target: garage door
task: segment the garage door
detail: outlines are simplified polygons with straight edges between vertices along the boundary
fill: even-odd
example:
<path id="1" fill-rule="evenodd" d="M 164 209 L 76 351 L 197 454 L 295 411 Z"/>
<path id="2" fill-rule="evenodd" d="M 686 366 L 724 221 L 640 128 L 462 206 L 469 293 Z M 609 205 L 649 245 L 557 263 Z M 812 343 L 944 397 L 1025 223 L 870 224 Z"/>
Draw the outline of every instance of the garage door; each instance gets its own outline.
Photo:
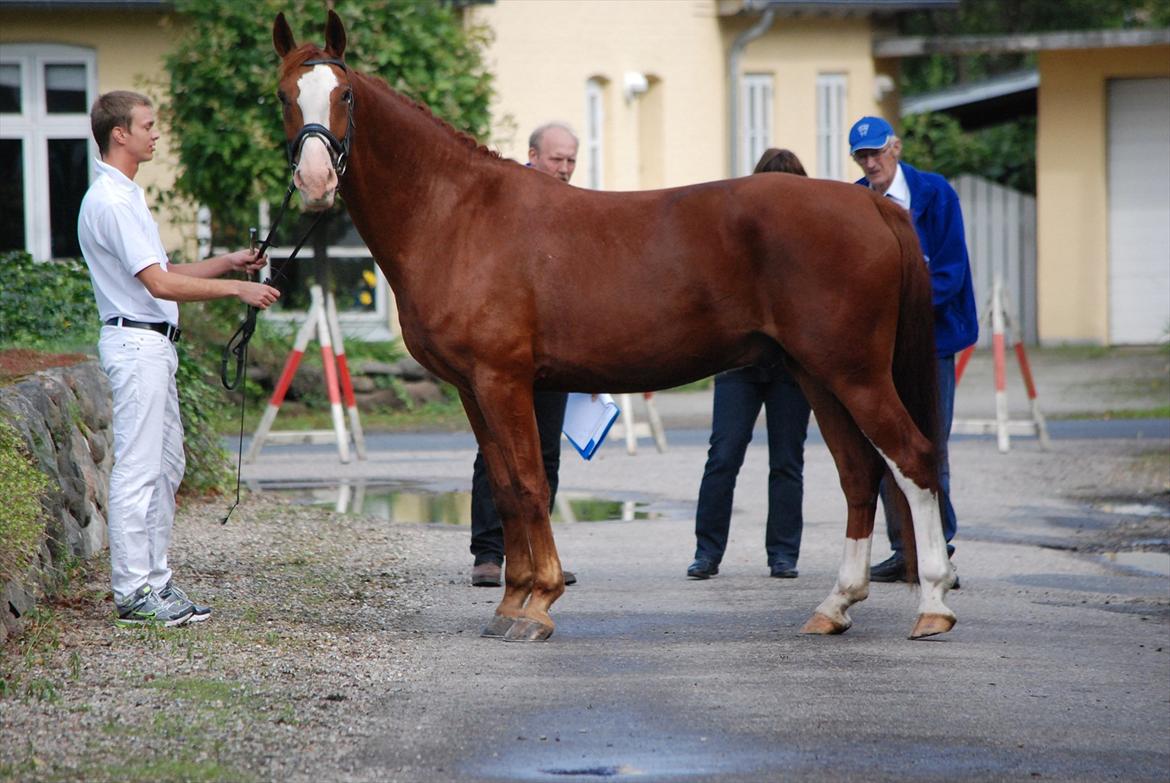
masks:
<path id="1" fill-rule="evenodd" d="M 1170 323 L 1170 78 L 1117 79 L 1109 82 L 1109 152 L 1108 157 L 1110 342 L 1114 344 L 1152 343 L 1165 340 Z"/>

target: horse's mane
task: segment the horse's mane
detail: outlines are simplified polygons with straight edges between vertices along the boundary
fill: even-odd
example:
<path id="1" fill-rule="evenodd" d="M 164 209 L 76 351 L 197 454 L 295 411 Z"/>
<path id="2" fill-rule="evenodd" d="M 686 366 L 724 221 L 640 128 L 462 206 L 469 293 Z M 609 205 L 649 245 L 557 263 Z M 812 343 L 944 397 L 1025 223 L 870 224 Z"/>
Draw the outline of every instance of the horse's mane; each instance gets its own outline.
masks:
<path id="1" fill-rule="evenodd" d="M 499 152 L 479 143 L 471 134 L 459 130 L 446 121 L 436 116 L 431 108 L 421 101 L 412 99 L 390 87 L 384 78 L 369 75 L 354 69 L 347 64 L 351 78 L 356 77 L 376 92 L 386 95 L 420 111 L 435 124 L 450 134 L 456 142 L 478 153 L 494 159 L 500 159 Z M 307 43 L 298 47 L 295 58 L 290 61 L 289 67 L 298 67 L 308 60 L 315 58 L 324 58 L 333 56 L 313 44 Z"/>
<path id="2" fill-rule="evenodd" d="M 476 138 L 468 133 L 457 129 L 448 122 L 435 115 L 433 111 L 428 105 L 421 101 L 413 99 L 394 89 L 382 78 L 368 75 L 358 71 L 352 71 L 353 75 L 368 83 L 376 92 L 383 94 L 421 112 L 436 125 L 446 131 L 460 144 L 476 152 L 495 159 L 501 158 L 498 151 L 490 149 L 486 145 L 480 144 Z"/>

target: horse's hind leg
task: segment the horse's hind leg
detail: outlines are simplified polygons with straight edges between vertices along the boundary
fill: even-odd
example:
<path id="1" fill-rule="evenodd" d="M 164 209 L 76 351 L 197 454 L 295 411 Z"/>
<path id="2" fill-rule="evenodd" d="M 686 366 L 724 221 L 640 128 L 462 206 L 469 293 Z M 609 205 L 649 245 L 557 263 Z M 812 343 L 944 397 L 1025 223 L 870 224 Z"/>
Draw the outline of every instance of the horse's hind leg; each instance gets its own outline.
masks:
<path id="1" fill-rule="evenodd" d="M 939 507 L 939 481 L 934 447 L 921 433 L 902 404 L 891 381 L 866 387 L 855 387 L 838 394 L 854 419 L 877 449 L 910 507 L 921 588 L 918 619 L 910 637 L 916 639 L 949 631 L 955 624 L 955 614 L 944 604 L 945 595 L 953 581 L 953 573 L 947 554 Z"/>
<path id="2" fill-rule="evenodd" d="M 801 630 L 803 634 L 840 634 L 853 625 L 847 609 L 868 597 L 870 556 L 879 482 L 885 466 L 876 451 L 858 428 L 844 407 L 818 382 L 801 369 L 797 369 L 796 375 L 804 392 L 816 414 L 818 426 L 835 462 L 848 507 L 844 550 L 835 585 L 829 595 L 817 608 Z"/>

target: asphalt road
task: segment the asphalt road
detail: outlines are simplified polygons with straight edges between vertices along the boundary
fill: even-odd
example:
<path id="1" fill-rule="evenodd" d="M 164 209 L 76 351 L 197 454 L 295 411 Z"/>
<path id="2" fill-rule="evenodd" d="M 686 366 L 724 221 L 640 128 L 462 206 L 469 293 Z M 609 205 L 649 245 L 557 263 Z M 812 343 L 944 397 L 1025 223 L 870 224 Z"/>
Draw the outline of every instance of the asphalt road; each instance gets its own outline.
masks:
<path id="1" fill-rule="evenodd" d="M 1165 468 L 1170 442 L 1165 421 L 1137 425 L 1142 437 L 1054 437 L 1052 450 L 1042 451 L 1035 439 L 1014 439 L 1010 453 L 999 453 L 992 438 L 961 438 L 951 445 L 960 532 L 956 559 L 964 587 L 948 599 L 960 620 L 953 632 L 931 641 L 909 642 L 917 598 L 907 586 L 879 584 L 853 612 L 855 627 L 839 638 L 802 637 L 796 631 L 832 585 L 842 546 L 844 505 L 827 450 L 814 438 L 807 448 L 804 540 L 798 580 L 769 579 L 762 548 L 767 452 L 757 438 L 741 474 L 728 552 L 719 577 L 700 583 L 683 577 L 693 549 L 692 509 L 705 454 L 705 439 L 670 431 L 670 448 L 660 455 L 647 440 L 634 457 L 612 443 L 588 464 L 566 450 L 561 481 L 563 494 L 638 501 L 651 519 L 556 525 L 562 561 L 581 579 L 553 608 L 558 631 L 547 644 L 517 645 L 478 638 L 501 591 L 470 587 L 466 527 L 415 523 L 431 560 L 415 564 L 432 576 L 425 609 L 412 624 L 425 674 L 386 693 L 387 713 L 377 720 L 381 737 L 352 764 L 381 780 L 539 780 L 1167 780 L 1170 766 L 1170 577 L 1156 573 L 1164 554 L 1136 569 L 1112 560 L 1102 549 L 1143 535 L 1165 554 L 1170 530 Z M 341 466 L 329 447 L 271 447 L 243 473 L 252 482 L 291 478 L 380 483 L 429 492 L 467 491 L 473 450 L 466 434 L 371 437 L 369 459 Z"/>

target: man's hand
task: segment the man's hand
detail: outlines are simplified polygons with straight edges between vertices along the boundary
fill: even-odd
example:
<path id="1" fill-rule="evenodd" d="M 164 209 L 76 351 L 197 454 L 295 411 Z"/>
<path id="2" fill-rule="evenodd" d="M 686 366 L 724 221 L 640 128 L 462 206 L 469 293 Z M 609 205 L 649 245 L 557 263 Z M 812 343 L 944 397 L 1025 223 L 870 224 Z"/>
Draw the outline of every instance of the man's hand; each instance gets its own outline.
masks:
<path id="1" fill-rule="evenodd" d="M 262 309 L 266 309 L 278 300 L 281 292 L 273 287 L 262 283 L 240 282 L 240 288 L 237 295 L 241 301 L 248 305 Z M 240 251 L 249 253 L 252 251 Z"/>
<path id="2" fill-rule="evenodd" d="M 256 251 L 249 249 L 242 249 L 222 256 L 230 265 L 232 270 L 243 272 L 250 274 L 258 271 L 266 266 L 268 259 L 266 255 L 258 255 Z"/>

